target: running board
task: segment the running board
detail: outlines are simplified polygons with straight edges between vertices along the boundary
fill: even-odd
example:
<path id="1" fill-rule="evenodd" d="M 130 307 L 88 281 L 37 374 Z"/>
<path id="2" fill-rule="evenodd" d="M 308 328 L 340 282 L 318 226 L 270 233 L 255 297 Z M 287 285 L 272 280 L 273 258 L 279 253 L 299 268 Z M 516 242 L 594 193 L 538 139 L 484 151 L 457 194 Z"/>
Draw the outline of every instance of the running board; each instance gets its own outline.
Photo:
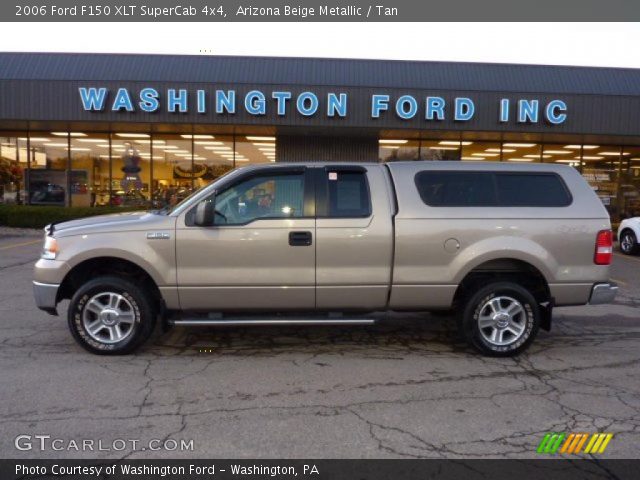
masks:
<path id="1" fill-rule="evenodd" d="M 370 325 L 375 323 L 375 319 L 357 318 L 314 319 L 296 318 L 285 318 L 281 319 L 176 319 L 169 322 L 176 326 L 254 326 L 301 325 Z"/>

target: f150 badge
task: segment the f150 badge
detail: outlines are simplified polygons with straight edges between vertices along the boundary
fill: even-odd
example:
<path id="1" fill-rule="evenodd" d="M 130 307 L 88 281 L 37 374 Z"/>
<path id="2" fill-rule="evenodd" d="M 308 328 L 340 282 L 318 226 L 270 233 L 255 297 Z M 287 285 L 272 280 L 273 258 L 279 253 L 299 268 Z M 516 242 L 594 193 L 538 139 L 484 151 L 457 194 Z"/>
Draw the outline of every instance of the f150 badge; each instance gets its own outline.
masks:
<path id="1" fill-rule="evenodd" d="M 166 240 L 170 239 L 170 234 L 166 232 L 149 232 L 146 234 L 146 238 L 150 240 Z"/>

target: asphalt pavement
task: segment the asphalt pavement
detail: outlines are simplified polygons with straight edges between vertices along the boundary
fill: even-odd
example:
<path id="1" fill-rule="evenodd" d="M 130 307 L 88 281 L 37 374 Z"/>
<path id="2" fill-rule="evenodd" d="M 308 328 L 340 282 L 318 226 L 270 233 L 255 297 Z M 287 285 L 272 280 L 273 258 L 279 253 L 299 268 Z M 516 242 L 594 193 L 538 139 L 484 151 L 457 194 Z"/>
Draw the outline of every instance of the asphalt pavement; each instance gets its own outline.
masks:
<path id="1" fill-rule="evenodd" d="M 64 316 L 52 317 L 35 309 L 31 289 L 31 270 L 40 249 L 41 232 L 1 230 L 0 239 L 0 458 L 495 458 L 534 458 L 540 441 L 546 432 L 610 432 L 615 434 L 602 458 L 640 458 L 640 257 L 614 256 L 612 276 L 622 288 L 614 305 L 556 308 L 552 332 L 541 332 L 533 346 L 516 359 L 483 358 L 457 341 L 450 318 L 411 314 L 392 314 L 376 325 L 367 327 L 275 327 L 208 329 L 176 328 L 164 335 L 159 333 L 134 356 L 101 357 L 88 354 L 73 342 Z"/>

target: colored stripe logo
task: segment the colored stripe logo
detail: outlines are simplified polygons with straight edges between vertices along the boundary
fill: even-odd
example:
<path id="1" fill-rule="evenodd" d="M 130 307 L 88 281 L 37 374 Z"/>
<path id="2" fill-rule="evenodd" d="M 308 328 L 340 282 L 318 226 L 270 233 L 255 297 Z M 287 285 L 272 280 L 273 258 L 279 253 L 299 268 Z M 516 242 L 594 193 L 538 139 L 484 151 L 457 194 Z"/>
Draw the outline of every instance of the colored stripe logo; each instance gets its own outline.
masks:
<path id="1" fill-rule="evenodd" d="M 581 453 L 590 454 L 600 454 L 604 453 L 609 443 L 613 437 L 613 433 L 578 433 L 550 432 L 545 435 L 538 446 L 537 453 L 542 454 L 577 454 Z"/>

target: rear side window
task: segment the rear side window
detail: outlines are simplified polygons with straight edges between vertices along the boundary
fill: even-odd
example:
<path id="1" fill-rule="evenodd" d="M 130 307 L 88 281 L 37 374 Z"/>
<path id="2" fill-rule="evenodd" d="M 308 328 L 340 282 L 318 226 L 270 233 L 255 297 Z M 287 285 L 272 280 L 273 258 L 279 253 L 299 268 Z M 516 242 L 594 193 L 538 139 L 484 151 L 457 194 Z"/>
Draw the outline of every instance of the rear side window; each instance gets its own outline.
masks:
<path id="1" fill-rule="evenodd" d="M 371 211 L 369 193 L 367 183 L 366 174 L 362 172 L 328 171 L 328 217 L 365 217 L 369 216 Z"/>
<path id="2" fill-rule="evenodd" d="M 493 174 L 488 172 L 458 172 L 435 171 L 431 172 L 421 172 L 416 175 L 416 185 L 423 202 L 430 206 L 491 206 L 496 205 L 496 198 Z"/>
<path id="3" fill-rule="evenodd" d="M 546 206 L 553 207 L 566 206 L 571 203 L 571 198 L 567 189 L 564 183 L 559 176 L 555 174 L 519 173 L 496 173 L 496 185 L 499 202 L 501 206 Z"/>
<path id="4" fill-rule="evenodd" d="M 460 171 L 456 172 L 438 171 L 423 171 L 416 175 L 415 182 L 419 193 L 424 203 L 430 206 L 490 206 L 513 207 L 519 206 L 546 207 L 560 207 L 569 205 L 572 200 L 568 190 L 561 178 L 556 173 L 514 172 L 486 172 Z"/>

